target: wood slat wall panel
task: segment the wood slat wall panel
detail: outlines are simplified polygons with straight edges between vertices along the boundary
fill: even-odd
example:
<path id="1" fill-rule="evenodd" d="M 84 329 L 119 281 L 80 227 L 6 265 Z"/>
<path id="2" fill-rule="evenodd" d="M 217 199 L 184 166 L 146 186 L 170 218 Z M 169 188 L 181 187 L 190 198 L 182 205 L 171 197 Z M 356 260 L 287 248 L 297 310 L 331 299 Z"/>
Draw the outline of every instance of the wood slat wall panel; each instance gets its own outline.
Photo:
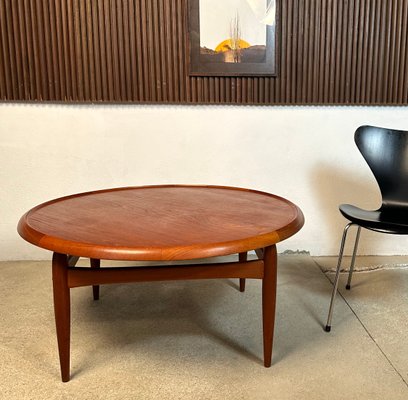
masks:
<path id="1" fill-rule="evenodd" d="M 0 0 L 0 101 L 126 102 L 145 103 L 276 104 L 371 104 L 408 105 L 408 0 L 280 0 L 279 5 L 277 67 L 278 75 L 273 77 L 188 77 L 187 0 Z"/>

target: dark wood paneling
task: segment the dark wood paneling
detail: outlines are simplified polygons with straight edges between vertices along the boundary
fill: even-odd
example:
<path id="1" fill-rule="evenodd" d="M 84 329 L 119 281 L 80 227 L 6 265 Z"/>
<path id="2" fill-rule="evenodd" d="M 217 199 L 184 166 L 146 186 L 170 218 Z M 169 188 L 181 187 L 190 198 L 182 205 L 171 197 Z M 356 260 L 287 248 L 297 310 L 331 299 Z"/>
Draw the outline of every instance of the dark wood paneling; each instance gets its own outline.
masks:
<path id="1" fill-rule="evenodd" d="M 0 101 L 129 102 L 143 103 L 286 104 L 385 104 L 408 105 L 408 0 L 281 0 L 279 9 L 277 77 L 189 77 L 187 61 L 187 0 L 0 0 Z"/>

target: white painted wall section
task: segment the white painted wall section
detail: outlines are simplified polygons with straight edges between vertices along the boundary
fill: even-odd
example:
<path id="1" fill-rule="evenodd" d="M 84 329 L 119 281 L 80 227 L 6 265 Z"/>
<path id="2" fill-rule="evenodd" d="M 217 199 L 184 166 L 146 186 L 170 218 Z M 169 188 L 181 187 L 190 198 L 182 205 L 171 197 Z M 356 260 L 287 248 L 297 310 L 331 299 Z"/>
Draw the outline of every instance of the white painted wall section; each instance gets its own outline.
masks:
<path id="1" fill-rule="evenodd" d="M 408 130 L 408 110 L 404 107 L 255 107 L 233 106 L 135 106 L 91 105 L 87 106 L 2 104 L 0 108 L 0 174 L 1 206 L 0 229 L 0 260 L 32 259 L 48 259 L 50 254 L 23 241 L 16 232 L 16 225 L 21 215 L 33 206 L 50 199 L 78 192 L 112 187 L 168 183 L 215 184 L 236 186 L 262 190 L 284 196 L 299 205 L 305 214 L 306 224 L 300 233 L 279 245 L 278 250 L 307 250 L 313 255 L 333 255 L 338 252 L 339 242 L 345 221 L 338 212 L 338 204 L 346 202 L 373 209 L 379 205 L 380 197 L 374 178 L 354 144 L 354 131 L 359 125 L 370 124 Z M 408 254 L 408 237 L 384 235 L 364 231 L 361 239 L 360 254 Z M 352 252 L 349 244 L 347 252 Z"/>

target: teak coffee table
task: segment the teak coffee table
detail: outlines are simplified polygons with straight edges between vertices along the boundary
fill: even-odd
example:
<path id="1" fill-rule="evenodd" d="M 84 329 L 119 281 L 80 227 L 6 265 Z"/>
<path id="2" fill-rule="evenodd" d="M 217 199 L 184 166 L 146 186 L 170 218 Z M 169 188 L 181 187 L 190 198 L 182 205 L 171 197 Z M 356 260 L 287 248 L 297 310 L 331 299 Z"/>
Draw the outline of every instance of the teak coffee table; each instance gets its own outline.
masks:
<path id="1" fill-rule="evenodd" d="M 160 186 L 131 187 L 83 193 L 50 201 L 33 208 L 22 217 L 18 226 L 18 232 L 27 241 L 37 246 L 53 251 L 52 272 L 55 317 L 62 381 L 70 381 L 70 288 L 93 285 L 94 300 L 99 299 L 99 285 L 104 284 L 151 281 L 226 278 L 240 278 L 240 289 L 244 292 L 245 278 L 262 279 L 262 297 L 264 360 L 265 368 L 271 365 L 276 298 L 277 254 L 275 244 L 291 236 L 302 228 L 304 221 L 302 213 L 298 207 L 284 198 L 263 192 L 229 187 L 164 185 Z M 163 265 L 143 267 L 100 267 L 100 259 L 142 261 L 189 260 L 234 254 L 239 253 L 238 262 L 182 265 Z M 75 267 L 78 257 L 90 258 L 90 267 Z M 259 259 L 247 262 L 247 253 L 256 249 Z"/>

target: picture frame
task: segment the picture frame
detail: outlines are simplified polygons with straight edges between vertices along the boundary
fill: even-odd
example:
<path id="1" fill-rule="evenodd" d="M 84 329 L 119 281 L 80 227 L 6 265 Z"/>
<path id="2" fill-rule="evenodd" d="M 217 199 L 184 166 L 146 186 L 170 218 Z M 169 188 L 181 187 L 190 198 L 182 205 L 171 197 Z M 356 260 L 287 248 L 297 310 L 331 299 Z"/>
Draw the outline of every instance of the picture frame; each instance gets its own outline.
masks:
<path id="1" fill-rule="evenodd" d="M 278 0 L 189 0 L 188 7 L 189 42 L 189 74 L 193 76 L 276 76 L 276 46 L 276 28 L 278 20 Z"/>

